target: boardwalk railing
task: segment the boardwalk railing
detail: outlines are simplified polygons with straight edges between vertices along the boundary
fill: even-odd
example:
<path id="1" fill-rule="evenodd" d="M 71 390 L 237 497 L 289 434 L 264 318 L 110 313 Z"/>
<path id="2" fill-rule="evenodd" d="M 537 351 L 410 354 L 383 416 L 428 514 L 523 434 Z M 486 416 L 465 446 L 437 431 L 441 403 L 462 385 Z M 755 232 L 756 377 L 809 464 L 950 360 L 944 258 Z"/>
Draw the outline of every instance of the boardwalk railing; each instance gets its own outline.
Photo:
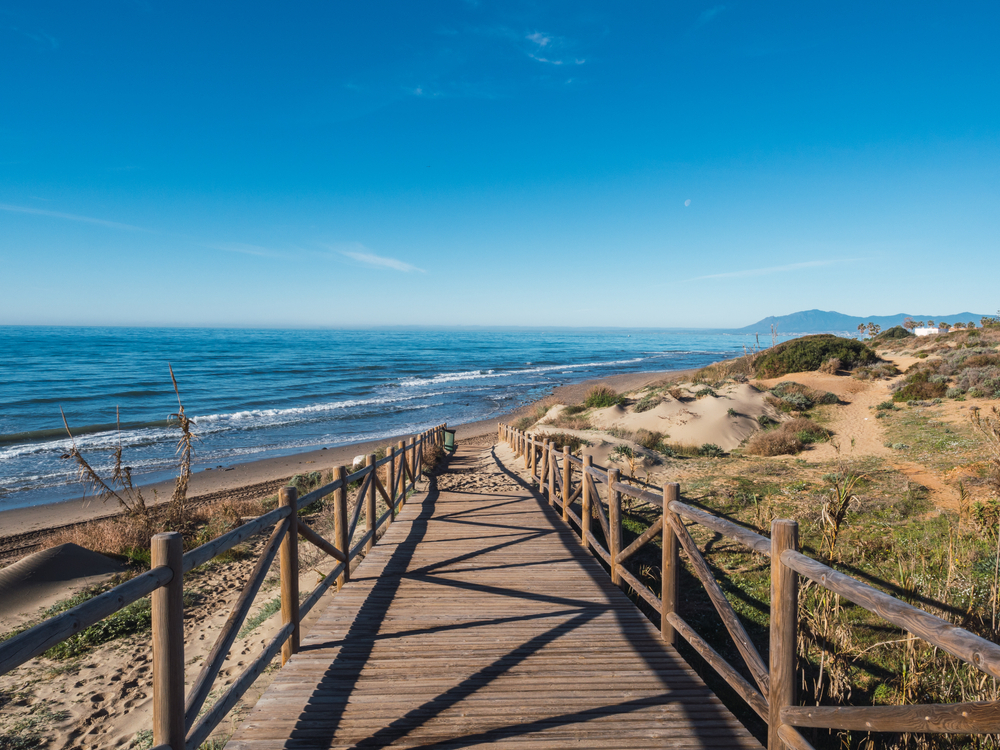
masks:
<path id="1" fill-rule="evenodd" d="M 984 702 L 866 707 L 797 705 L 796 647 L 798 632 L 798 583 L 800 575 L 845 598 L 995 678 L 1000 678 L 1000 646 L 873 588 L 799 552 L 797 521 L 773 520 L 770 539 L 679 501 L 679 483 L 668 484 L 659 492 L 621 482 L 618 469 L 594 466 L 590 455 L 579 458 L 542 435 L 535 436 L 501 423 L 497 437 L 510 445 L 551 505 L 561 508 L 562 519 L 578 528 L 582 543 L 607 563 L 614 583 L 628 586 L 660 615 L 661 638 L 672 645 L 680 635 L 768 725 L 768 750 L 812 748 L 796 728 L 805 727 L 873 732 L 984 734 L 1000 733 L 1000 702 Z M 767 663 L 759 654 L 683 522 L 696 523 L 771 558 L 769 657 Z M 704 587 L 754 681 L 752 685 L 677 614 L 679 554 L 682 547 L 693 572 Z M 659 597 L 625 568 L 624 563 L 642 547 L 659 536 L 662 546 L 661 593 Z M 660 518 L 627 547 L 622 549 L 622 494 L 663 509 Z M 608 547 L 603 546 L 591 530 L 596 518 Z M 605 498 L 600 497 L 599 484 L 605 486 Z"/>
<path id="2" fill-rule="evenodd" d="M 424 447 L 443 444 L 444 424 L 401 442 L 381 460 L 369 454 L 365 467 L 349 475 L 345 466 L 334 469 L 334 481 L 300 497 L 293 486 L 280 490 L 278 507 L 185 554 L 180 533 L 155 534 L 151 544 L 151 570 L 0 643 L 0 674 L 7 673 L 62 641 L 145 596 L 152 594 L 153 732 L 154 750 L 193 750 L 198 749 L 280 650 L 283 664 L 299 649 L 300 623 L 332 584 L 342 585 L 387 524 L 391 523 L 421 474 Z M 188 695 L 184 691 L 183 575 L 250 538 L 269 529 L 274 529 Z M 209 710 L 200 714 L 213 685 L 276 555 L 279 559 L 282 628 Z M 338 563 L 300 604 L 298 542 L 299 536 L 335 559 Z M 328 541 L 297 519 L 299 509 L 333 494 L 335 542 Z M 361 481 L 354 509 L 348 519 L 347 492 L 350 484 Z M 365 534 L 351 546 L 363 509 L 365 517 Z M 388 508 L 380 517 L 376 518 L 376 494 L 381 495 Z M 384 466 L 387 480 L 384 484 L 377 470 Z"/>

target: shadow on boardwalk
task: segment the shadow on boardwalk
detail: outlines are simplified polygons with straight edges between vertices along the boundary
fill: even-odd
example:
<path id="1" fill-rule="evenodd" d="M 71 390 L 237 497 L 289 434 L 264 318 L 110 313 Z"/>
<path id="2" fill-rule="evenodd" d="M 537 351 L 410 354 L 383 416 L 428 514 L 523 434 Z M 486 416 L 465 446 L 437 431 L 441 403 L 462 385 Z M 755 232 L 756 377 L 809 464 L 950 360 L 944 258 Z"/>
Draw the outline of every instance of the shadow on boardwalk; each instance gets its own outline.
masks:
<path id="1" fill-rule="evenodd" d="M 432 479 L 427 495 L 415 497 L 335 599 L 229 744 L 233 748 L 378 747 L 460 747 L 509 744 L 522 748 L 563 747 L 760 747 L 755 741 L 619 589 L 551 509 L 499 461 L 496 451 L 461 450 L 444 473 Z"/>

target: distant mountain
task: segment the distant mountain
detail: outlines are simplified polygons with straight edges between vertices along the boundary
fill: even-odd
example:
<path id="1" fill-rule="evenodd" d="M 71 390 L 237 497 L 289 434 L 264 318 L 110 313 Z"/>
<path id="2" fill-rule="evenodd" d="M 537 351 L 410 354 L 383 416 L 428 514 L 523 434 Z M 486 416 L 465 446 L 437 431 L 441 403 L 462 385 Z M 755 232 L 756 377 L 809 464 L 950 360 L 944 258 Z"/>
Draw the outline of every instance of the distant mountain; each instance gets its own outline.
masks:
<path id="1" fill-rule="evenodd" d="M 832 311 L 823 311 L 814 309 L 781 316 L 769 316 L 752 325 L 734 330 L 741 333 L 769 333 L 773 324 L 780 333 L 829 333 L 856 332 L 859 324 L 875 323 L 885 330 L 896 325 L 901 325 L 908 316 L 917 321 L 935 320 L 935 322 L 962 323 L 974 322 L 978 325 L 983 315 L 966 312 L 949 315 L 899 314 L 895 315 L 862 317 L 852 316 Z"/>

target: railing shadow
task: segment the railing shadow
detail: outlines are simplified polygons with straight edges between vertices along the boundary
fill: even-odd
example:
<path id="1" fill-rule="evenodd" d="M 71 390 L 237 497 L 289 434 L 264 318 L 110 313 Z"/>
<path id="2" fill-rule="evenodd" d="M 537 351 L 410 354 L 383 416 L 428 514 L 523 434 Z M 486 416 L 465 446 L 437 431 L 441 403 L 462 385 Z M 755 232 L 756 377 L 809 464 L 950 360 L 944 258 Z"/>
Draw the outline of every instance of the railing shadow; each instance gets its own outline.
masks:
<path id="1" fill-rule="evenodd" d="M 343 638 L 324 643 L 311 642 L 303 648 L 312 661 L 323 648 L 338 647 L 336 653 L 316 684 L 288 739 L 308 742 L 311 747 L 332 744 L 344 720 L 347 706 L 378 643 L 418 633 L 429 634 L 537 621 L 539 630 L 512 644 L 506 652 L 467 675 L 455 675 L 455 682 L 395 718 L 387 717 L 386 724 L 364 739 L 353 741 L 357 747 L 381 747 L 420 729 L 469 697 L 486 688 L 559 639 L 586 626 L 596 618 L 613 611 L 621 627 L 634 630 L 638 621 L 645 622 L 643 615 L 630 607 L 613 606 L 616 598 L 625 596 L 603 573 L 602 569 L 550 506 L 498 460 L 494 449 L 492 456 L 497 467 L 525 491 L 549 521 L 548 527 L 476 521 L 473 511 L 440 513 L 441 494 L 434 476 L 417 513 L 402 541 L 393 540 L 394 548 L 375 579 L 357 578 L 352 586 L 368 580 L 371 588 Z M 697 715 L 688 717 L 692 731 L 707 745 L 742 745 L 748 738 L 725 730 L 731 718 L 723 707 L 709 700 L 690 701 L 689 693 L 701 690 L 710 699 L 710 692 L 684 664 L 682 658 L 653 636 L 638 647 L 630 639 L 629 644 L 663 686 L 663 695 L 619 702 L 609 701 L 597 708 L 566 712 L 522 723 L 516 719 L 445 740 L 413 745 L 419 747 L 458 747 L 533 734 L 559 727 L 584 723 L 599 716 L 624 715 L 659 705 L 680 704 L 682 711 L 697 704 Z M 581 600 L 554 592 L 523 589 L 512 586 L 445 577 L 457 571 L 453 567 L 542 537 L 556 537 L 566 552 L 553 560 L 574 560 L 604 595 L 602 601 Z M 493 618 L 379 634 L 405 580 L 441 585 L 452 597 L 466 591 L 555 606 L 545 612 Z M 489 543 L 473 551 L 466 549 L 415 567 L 419 545 L 427 541 L 431 523 L 457 523 L 482 528 Z M 495 570 L 498 566 L 492 563 L 477 567 L 456 569 L 469 576 L 478 570 Z M 495 507 L 504 507 L 503 494 L 493 496 Z M 500 529 L 515 533 L 509 538 L 495 538 Z M 673 692 L 687 694 L 688 700 L 670 697 Z M 712 719 L 712 706 L 718 706 L 718 715 Z M 649 649 L 654 642 L 662 648 Z"/>

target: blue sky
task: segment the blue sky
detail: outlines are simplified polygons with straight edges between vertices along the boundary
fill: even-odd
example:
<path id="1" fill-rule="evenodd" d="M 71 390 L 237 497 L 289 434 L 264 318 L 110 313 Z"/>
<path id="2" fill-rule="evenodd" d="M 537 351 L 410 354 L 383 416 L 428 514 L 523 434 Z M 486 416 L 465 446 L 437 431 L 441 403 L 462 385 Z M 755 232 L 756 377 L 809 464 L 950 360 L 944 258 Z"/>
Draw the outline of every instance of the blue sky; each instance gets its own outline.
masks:
<path id="1" fill-rule="evenodd" d="M 994 3 L 717 3 L 469 2 L 265 3 L 34 2 L 0 6 L 0 260 L 3 270 L 0 324 L 334 326 L 401 324 L 742 326 L 768 315 L 818 307 L 856 315 L 996 310 L 1000 247 L 1000 44 L 1000 6 Z"/>

